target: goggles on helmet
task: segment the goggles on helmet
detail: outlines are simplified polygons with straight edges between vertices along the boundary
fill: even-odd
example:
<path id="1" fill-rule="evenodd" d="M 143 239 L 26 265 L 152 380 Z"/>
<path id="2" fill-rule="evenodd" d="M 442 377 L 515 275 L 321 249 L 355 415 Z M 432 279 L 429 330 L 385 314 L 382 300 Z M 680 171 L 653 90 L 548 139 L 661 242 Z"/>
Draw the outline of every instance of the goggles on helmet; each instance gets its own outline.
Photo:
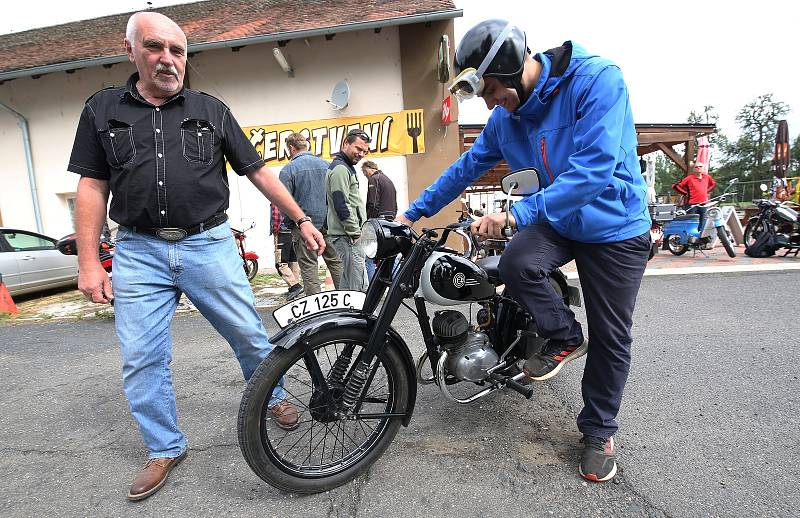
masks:
<path id="1" fill-rule="evenodd" d="M 449 91 L 456 96 L 459 101 L 463 101 L 477 96 L 481 96 L 484 88 L 483 74 L 489 66 L 509 34 L 514 28 L 513 23 L 508 23 L 495 40 L 492 45 L 489 51 L 482 61 L 477 70 L 473 68 L 466 68 L 457 76 L 449 88 Z"/>

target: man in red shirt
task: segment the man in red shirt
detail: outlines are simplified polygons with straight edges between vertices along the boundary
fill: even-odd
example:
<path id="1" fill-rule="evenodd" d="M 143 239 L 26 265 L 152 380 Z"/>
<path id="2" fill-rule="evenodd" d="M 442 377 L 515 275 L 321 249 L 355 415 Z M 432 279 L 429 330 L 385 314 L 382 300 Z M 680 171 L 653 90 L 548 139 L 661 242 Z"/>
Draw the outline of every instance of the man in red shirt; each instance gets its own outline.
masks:
<path id="1" fill-rule="evenodd" d="M 672 189 L 685 197 L 686 202 L 683 208 L 699 214 L 698 229 L 702 234 L 705 219 L 706 207 L 698 206 L 691 209 L 693 205 L 704 203 L 709 200 L 709 193 L 715 188 L 716 183 L 710 175 L 705 172 L 704 164 L 700 163 L 693 163 L 691 167 L 692 173 L 683 178 L 681 181 L 672 185 Z"/>

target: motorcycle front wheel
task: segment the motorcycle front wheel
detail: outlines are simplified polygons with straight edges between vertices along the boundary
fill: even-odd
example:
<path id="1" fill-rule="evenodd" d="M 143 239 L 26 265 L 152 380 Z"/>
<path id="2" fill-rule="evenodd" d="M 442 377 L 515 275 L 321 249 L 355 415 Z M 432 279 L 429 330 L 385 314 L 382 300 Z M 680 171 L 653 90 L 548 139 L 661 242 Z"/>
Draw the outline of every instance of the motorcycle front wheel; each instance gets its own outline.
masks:
<path id="1" fill-rule="evenodd" d="M 395 437 L 401 424 L 402 417 L 386 415 L 404 412 L 408 405 L 410 379 L 399 352 L 390 345 L 384 348 L 370 367 L 366 383 L 353 409 L 348 411 L 342 407 L 344 389 L 353 372 L 353 368 L 367 344 L 369 333 L 365 328 L 346 327 L 327 330 L 310 336 L 304 346 L 287 349 L 275 348 L 252 376 L 243 395 L 238 418 L 238 437 L 241 450 L 249 466 L 259 477 L 272 486 L 288 492 L 310 494 L 329 490 L 352 480 L 368 469 L 383 453 Z M 272 414 L 270 400 L 275 404 L 277 398 L 296 407 L 299 417 L 294 429 L 282 428 Z"/>
<path id="2" fill-rule="evenodd" d="M 254 259 L 244 259 L 244 268 L 248 281 L 252 281 L 255 277 L 258 271 L 258 261 Z"/>
<path id="3" fill-rule="evenodd" d="M 746 247 L 751 247 L 762 233 L 768 231 L 765 222 L 756 218 L 753 218 L 747 224 L 744 233 L 744 243 Z"/>
<path id="4" fill-rule="evenodd" d="M 724 227 L 721 226 L 716 228 L 717 235 L 721 242 L 728 256 L 732 258 L 736 257 L 736 253 L 734 249 L 730 239 L 728 233 Z"/>
<path id="5" fill-rule="evenodd" d="M 678 235 L 669 235 L 664 237 L 667 242 L 668 248 L 671 253 L 677 256 L 680 256 L 684 254 L 688 251 L 688 245 L 682 244 L 679 242 L 680 238 Z"/>

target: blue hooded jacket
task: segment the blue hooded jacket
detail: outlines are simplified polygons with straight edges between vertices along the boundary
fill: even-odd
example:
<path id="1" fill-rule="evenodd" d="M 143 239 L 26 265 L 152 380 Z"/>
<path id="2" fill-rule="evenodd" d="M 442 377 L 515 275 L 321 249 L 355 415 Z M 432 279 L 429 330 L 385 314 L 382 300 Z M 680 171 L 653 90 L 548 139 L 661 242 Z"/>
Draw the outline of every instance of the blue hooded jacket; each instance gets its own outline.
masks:
<path id="1" fill-rule="evenodd" d="M 540 191 L 515 203 L 511 209 L 519 228 L 538 222 L 548 222 L 563 238 L 586 243 L 603 243 L 620 241 L 646 233 L 651 225 L 646 203 L 646 184 L 641 172 L 636 151 L 637 139 L 627 90 L 620 69 L 610 61 L 588 53 L 581 47 L 569 41 L 562 46 L 536 56 L 543 66 L 539 80 L 527 101 L 512 114 L 499 107 L 494 109 L 484 129 L 472 146 L 412 203 L 405 216 L 412 221 L 435 214 L 499 161 L 505 159 L 512 170 L 533 167 L 539 171 Z"/>

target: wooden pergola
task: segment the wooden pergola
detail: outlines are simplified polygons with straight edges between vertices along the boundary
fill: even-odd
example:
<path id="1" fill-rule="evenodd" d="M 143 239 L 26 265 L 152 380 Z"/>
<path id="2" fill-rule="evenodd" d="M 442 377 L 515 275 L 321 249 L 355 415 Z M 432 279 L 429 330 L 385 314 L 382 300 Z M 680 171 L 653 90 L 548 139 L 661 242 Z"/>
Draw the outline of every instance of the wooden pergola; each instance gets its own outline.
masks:
<path id="1" fill-rule="evenodd" d="M 717 127 L 713 124 L 639 124 L 635 125 L 637 136 L 637 155 L 641 156 L 656 151 L 661 151 L 680 168 L 687 174 L 689 170 L 689 164 L 695 157 L 698 138 L 715 133 Z M 472 193 L 500 191 L 500 179 L 511 170 L 505 161 L 495 166 L 471 187 L 466 191 Z M 471 147 L 475 140 L 483 129 L 484 124 L 464 124 L 459 126 L 460 141 L 462 153 Z M 686 147 L 683 155 L 676 151 L 674 146 L 682 144 Z"/>

